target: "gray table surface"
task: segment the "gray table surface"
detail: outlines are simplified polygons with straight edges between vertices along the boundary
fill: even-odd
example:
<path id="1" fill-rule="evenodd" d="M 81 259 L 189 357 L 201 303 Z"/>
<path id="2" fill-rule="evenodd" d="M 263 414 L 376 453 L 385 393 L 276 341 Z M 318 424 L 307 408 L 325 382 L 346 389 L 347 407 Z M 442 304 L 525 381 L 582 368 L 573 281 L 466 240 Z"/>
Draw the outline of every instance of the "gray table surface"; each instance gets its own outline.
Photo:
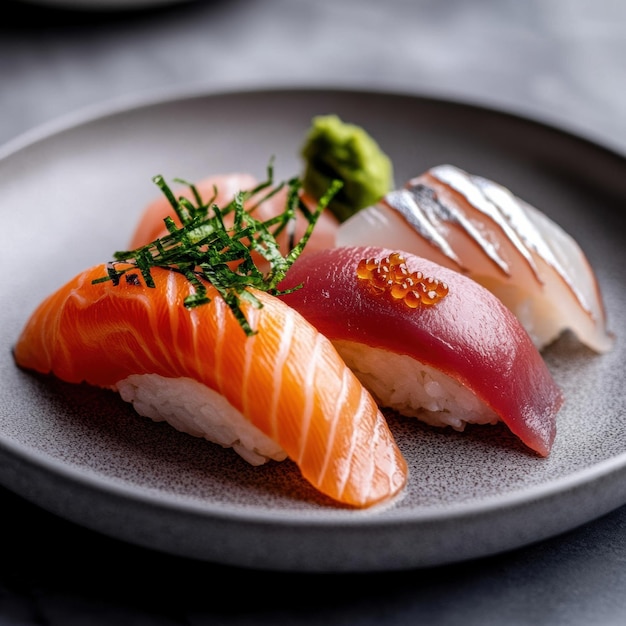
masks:
<path id="1" fill-rule="evenodd" d="M 253 86 L 347 86 L 395 89 L 482 104 L 544 120 L 626 154 L 626 4 L 619 0 L 388 0 L 384 2 L 369 0 L 200 0 L 130 11 L 80 11 L 8 1 L 0 26 L 0 144 L 11 142 L 41 125 L 90 107 L 153 93 L 166 88 L 219 90 Z M 294 575 L 247 571 L 167 556 L 124 544 L 62 521 L 0 488 L 2 538 L 0 542 L 0 624 L 225 624 L 466 624 L 624 625 L 626 621 L 626 507 L 582 527 L 537 545 L 472 562 L 400 573 L 348 575 Z"/>

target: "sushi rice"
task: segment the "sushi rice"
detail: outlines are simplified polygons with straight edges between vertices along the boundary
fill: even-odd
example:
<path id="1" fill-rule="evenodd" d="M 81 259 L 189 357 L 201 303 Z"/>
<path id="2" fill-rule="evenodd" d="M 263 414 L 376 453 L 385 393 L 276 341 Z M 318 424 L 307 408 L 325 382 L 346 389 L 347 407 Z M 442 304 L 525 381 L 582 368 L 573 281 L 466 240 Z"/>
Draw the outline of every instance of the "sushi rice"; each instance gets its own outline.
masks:
<path id="1" fill-rule="evenodd" d="M 337 340 L 332 342 L 344 360 L 381 406 L 395 410 L 406 416 L 415 417 L 431 426 L 442 427 L 449 426 L 460 432 L 465 429 L 466 424 L 495 424 L 500 421 L 499 416 L 470 390 L 448 375 L 409 356 L 395 353 L 379 348 L 344 340 Z"/>
<path id="2" fill-rule="evenodd" d="M 188 377 L 169 378 L 154 374 L 139 374 L 129 376 L 116 384 L 117 390 L 124 401 L 132 403 L 136 412 L 157 422 L 166 422 L 178 430 L 193 436 L 204 438 L 225 448 L 232 448 L 244 459 L 254 466 L 262 465 L 270 460 L 282 461 L 288 457 L 281 447 L 248 420 L 219 393 Z"/>

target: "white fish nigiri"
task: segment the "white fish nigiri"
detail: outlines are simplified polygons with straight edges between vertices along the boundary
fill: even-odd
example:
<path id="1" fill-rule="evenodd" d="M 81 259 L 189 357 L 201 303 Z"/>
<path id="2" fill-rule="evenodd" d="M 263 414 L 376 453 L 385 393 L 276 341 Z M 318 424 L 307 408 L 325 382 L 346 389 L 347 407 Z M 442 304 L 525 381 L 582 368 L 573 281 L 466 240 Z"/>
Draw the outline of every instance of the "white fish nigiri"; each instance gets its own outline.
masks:
<path id="1" fill-rule="evenodd" d="M 554 221 L 498 183 L 466 172 L 452 165 L 439 165 L 408 181 L 404 188 L 389 192 L 376 204 L 358 212 L 340 226 L 337 238 L 338 246 L 373 245 L 403 249 L 465 274 L 493 292 L 520 320 L 539 349 L 553 342 L 566 330 L 571 330 L 582 343 L 600 354 L 612 349 L 614 337 L 607 327 L 607 317 L 597 279 L 587 258 L 578 243 Z"/>

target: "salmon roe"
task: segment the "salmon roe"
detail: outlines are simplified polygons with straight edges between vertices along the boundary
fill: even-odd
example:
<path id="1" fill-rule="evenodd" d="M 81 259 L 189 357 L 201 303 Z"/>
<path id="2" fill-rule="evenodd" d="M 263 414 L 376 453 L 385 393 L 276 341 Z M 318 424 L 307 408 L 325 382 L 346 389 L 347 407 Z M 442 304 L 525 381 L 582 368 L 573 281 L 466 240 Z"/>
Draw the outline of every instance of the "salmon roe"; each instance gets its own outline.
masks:
<path id="1" fill-rule="evenodd" d="M 435 304 L 447 295 L 448 291 L 447 284 L 433 277 L 425 277 L 421 271 L 410 272 L 405 263 L 405 259 L 397 251 L 380 260 L 372 258 L 359 260 L 356 272 L 358 280 L 364 282 L 371 293 L 377 296 L 382 296 L 386 295 L 394 301 L 402 302 L 408 307 L 414 309 L 420 306 L 430 306 Z"/>

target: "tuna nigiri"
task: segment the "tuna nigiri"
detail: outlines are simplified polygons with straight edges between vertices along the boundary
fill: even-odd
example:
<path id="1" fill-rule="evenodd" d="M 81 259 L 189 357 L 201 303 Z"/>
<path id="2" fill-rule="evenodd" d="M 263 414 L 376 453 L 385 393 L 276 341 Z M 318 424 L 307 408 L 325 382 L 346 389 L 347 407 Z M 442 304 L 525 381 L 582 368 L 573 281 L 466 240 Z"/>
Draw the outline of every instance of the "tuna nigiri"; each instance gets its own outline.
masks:
<path id="1" fill-rule="evenodd" d="M 341 224 L 337 236 L 337 246 L 370 245 L 388 247 L 397 247 L 468 275 L 494 293 L 517 315 L 540 350 L 553 342 L 566 330 L 571 330 L 583 344 L 600 353 L 610 350 L 614 341 L 613 335 L 607 328 L 607 318 L 598 282 L 589 261 L 578 243 L 555 222 L 501 185 L 485 178 L 473 175 L 451 165 L 440 165 L 407 182 L 404 188 L 389 192 L 378 202 L 358 212 Z"/>
<path id="2" fill-rule="evenodd" d="M 332 344 L 303 317 L 273 295 L 249 287 L 239 306 L 255 333 L 247 333 L 213 285 L 205 285 L 208 302 L 190 309 L 185 306 L 186 298 L 193 297 L 195 286 L 181 272 L 158 267 L 151 268 L 152 287 L 148 287 L 135 267 L 122 266 L 120 271 L 129 270 L 119 281 L 98 282 L 111 268 L 101 264 L 83 271 L 43 301 L 28 320 L 14 348 L 15 361 L 23 368 L 52 374 L 69 383 L 85 383 L 118 391 L 141 414 L 156 420 L 165 420 L 184 432 L 233 448 L 253 465 L 290 457 L 313 486 L 338 502 L 364 508 L 389 499 L 401 490 L 407 478 L 407 467 L 384 418 L 373 399 L 341 359 Z"/>
<path id="3" fill-rule="evenodd" d="M 462 274 L 406 252 L 376 247 L 337 247 L 299 258 L 279 285 L 286 290 L 302 284 L 302 288 L 280 296 L 331 340 L 343 358 L 381 405 L 436 426 L 449 426 L 461 431 L 467 423 L 490 424 L 501 421 L 530 448 L 542 456 L 549 455 L 556 433 L 556 418 L 563 401 L 563 396 L 536 347 L 515 316 L 489 291 Z"/>

